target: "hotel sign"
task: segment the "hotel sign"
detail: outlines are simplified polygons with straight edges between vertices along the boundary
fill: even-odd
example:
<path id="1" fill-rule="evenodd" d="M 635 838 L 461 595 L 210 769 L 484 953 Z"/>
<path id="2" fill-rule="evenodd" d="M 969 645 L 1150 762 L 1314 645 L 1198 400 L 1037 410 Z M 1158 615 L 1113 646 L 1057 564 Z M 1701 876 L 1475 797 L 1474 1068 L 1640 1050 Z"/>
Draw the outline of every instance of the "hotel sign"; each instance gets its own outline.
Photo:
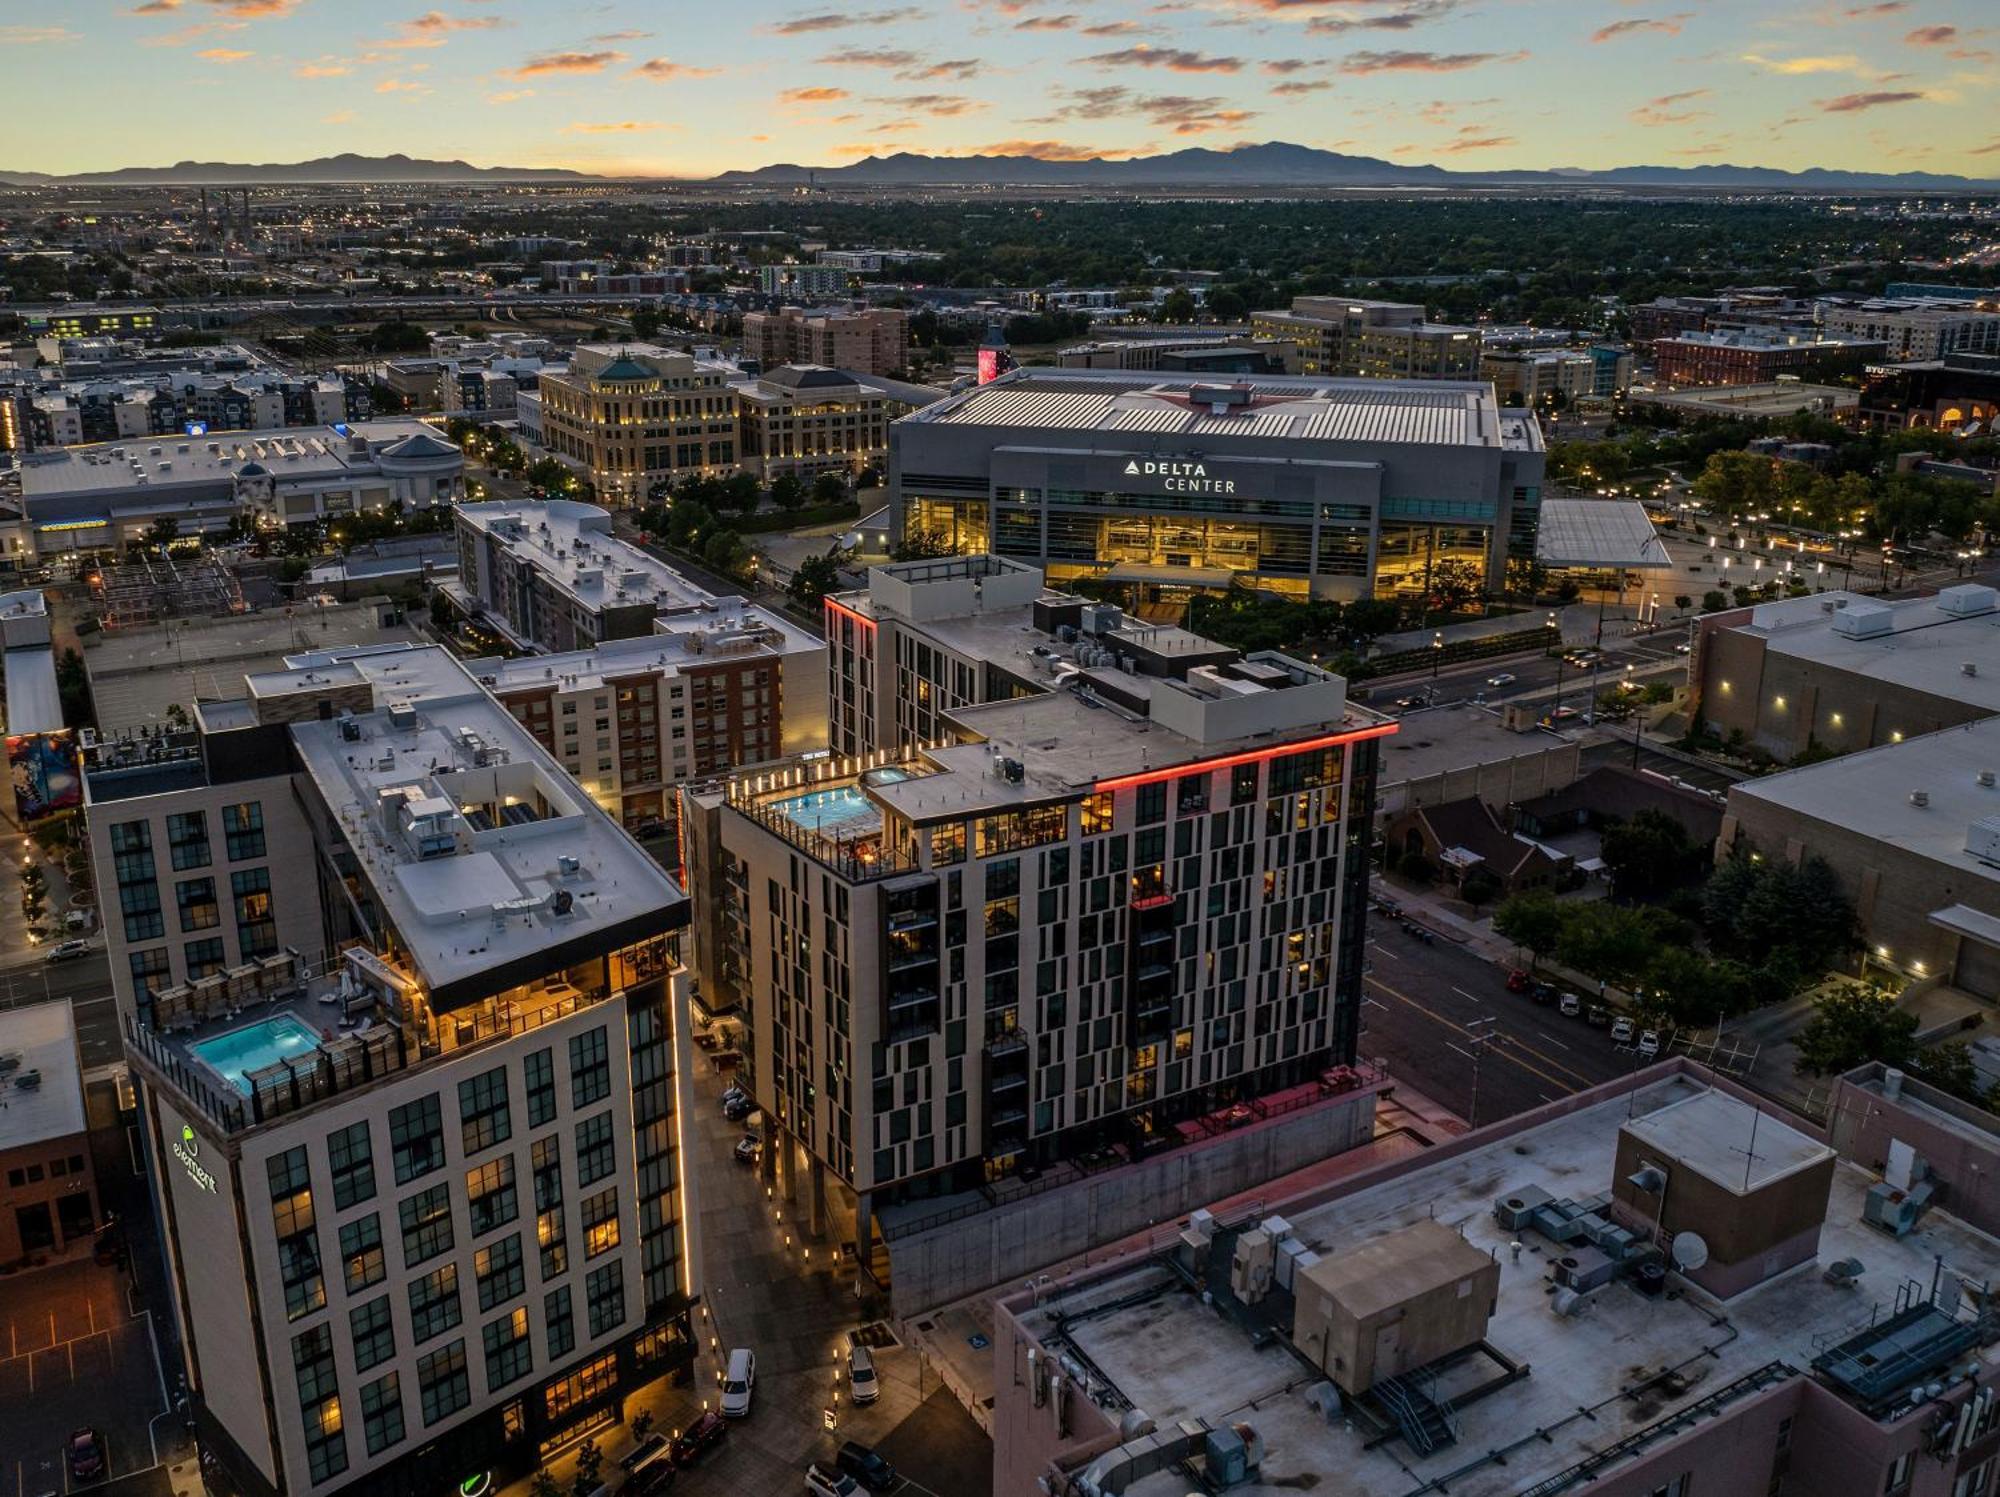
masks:
<path id="1" fill-rule="evenodd" d="M 183 1123 L 180 1138 L 171 1145 L 172 1152 L 194 1184 L 200 1188 L 213 1193 L 218 1189 L 215 1176 L 199 1162 L 200 1144 L 191 1126 Z"/>
<path id="2" fill-rule="evenodd" d="M 1205 464 L 1199 461 L 1132 459 L 1123 468 L 1124 475 L 1158 479 L 1164 492 L 1227 495 L 1236 493 L 1236 481 L 1229 479 L 1210 479 Z"/>

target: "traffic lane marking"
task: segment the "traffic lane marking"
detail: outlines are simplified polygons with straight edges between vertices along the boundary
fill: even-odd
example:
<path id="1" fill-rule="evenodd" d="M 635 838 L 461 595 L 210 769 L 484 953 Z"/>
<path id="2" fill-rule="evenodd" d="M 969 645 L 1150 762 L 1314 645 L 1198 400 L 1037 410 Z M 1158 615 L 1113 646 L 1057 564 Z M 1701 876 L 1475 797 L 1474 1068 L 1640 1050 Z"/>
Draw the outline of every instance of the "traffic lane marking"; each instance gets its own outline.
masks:
<path id="1" fill-rule="evenodd" d="M 1472 1037 L 1470 1031 L 1414 999 L 1373 977 L 1366 980 L 1388 995 L 1424 1014 L 1452 1032 L 1468 1039 Z M 1500 1057 L 1567 1093 L 1582 1089 L 1580 1085 L 1573 1085 L 1514 1054 L 1502 1048 L 1499 1052 Z M 1550 1061 L 1557 1069 L 1568 1070 L 1558 1063 Z M 1579 1078 L 1585 1085 L 1594 1084 Z"/>

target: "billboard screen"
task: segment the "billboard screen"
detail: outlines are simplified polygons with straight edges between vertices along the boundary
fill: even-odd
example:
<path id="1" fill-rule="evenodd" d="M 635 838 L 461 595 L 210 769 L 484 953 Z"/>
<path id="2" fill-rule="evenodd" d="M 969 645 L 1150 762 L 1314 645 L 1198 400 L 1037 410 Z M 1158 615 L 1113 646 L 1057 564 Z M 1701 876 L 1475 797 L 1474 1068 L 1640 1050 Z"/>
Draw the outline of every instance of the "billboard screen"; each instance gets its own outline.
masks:
<path id="1" fill-rule="evenodd" d="M 82 775 L 74 733 L 66 729 L 51 733 L 7 735 L 6 744 L 18 817 L 24 825 L 56 813 L 78 809 L 82 802 Z"/>

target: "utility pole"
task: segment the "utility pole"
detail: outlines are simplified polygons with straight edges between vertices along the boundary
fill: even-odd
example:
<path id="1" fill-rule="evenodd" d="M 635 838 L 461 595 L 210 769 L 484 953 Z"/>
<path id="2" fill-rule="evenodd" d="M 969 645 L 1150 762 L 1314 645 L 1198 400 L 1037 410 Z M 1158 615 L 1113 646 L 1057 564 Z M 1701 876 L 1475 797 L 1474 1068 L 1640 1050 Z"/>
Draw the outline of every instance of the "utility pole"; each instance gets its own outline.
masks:
<path id="1" fill-rule="evenodd" d="M 1468 1022 L 1466 1028 L 1467 1048 L 1452 1043 L 1449 1047 L 1472 1063 L 1472 1080 L 1468 1116 L 1468 1127 L 1476 1130 L 1481 1071 L 1484 1054 L 1494 1038 L 1498 1022 L 1497 1016 L 1491 1015 Z"/>

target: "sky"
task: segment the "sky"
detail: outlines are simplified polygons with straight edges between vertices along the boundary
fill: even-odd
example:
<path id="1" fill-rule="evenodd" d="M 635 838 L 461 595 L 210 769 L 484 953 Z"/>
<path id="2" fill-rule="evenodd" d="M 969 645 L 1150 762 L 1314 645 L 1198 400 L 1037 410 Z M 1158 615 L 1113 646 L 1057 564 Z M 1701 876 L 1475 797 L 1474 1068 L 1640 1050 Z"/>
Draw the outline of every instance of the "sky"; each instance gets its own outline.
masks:
<path id="1" fill-rule="evenodd" d="M 1989 0 L 944 0 L 903 6 L 872 0 L 253 0 L 0 0 L 0 79 L 10 100 L 0 168 L 60 173 L 197 160 L 284 162 L 348 151 L 618 174 L 696 176 L 783 161 L 824 166 L 895 152 L 1115 156 L 1279 140 L 1404 162 L 1482 169 L 1715 163 L 2000 175 L 2000 10 Z"/>

